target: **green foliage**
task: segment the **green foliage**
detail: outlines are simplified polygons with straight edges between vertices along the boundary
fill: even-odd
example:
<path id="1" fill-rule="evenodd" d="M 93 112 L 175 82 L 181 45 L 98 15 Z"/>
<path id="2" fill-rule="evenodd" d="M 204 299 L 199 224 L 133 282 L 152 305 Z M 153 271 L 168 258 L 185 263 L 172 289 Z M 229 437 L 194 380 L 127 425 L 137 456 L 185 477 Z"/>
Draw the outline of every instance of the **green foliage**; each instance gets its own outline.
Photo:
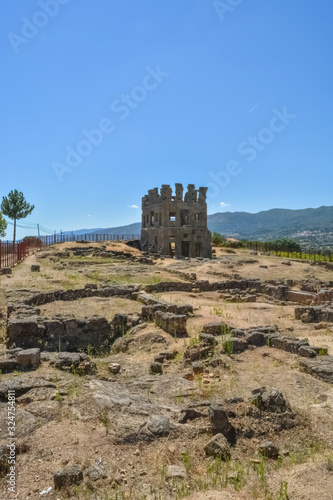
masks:
<path id="1" fill-rule="evenodd" d="M 233 341 L 231 340 L 225 340 L 227 341 L 223 342 L 223 348 L 226 355 L 231 356 L 229 355 L 233 354 Z"/>
<path id="2" fill-rule="evenodd" d="M 20 219 L 25 218 L 32 212 L 35 207 L 27 202 L 24 197 L 23 193 L 18 191 L 16 189 L 12 191 L 7 195 L 3 197 L 1 205 L 1 209 L 4 215 L 8 217 L 14 221 L 14 229 L 13 242 L 15 242 L 16 234 L 16 221 Z"/>
<path id="3" fill-rule="evenodd" d="M 291 252 L 289 253 L 297 252 L 301 252 L 301 248 L 299 244 L 299 243 L 292 239 L 288 238 L 283 238 L 279 239 L 273 240 L 263 244 L 267 247 L 267 251 L 273 250 L 274 251 Z"/>
<path id="4" fill-rule="evenodd" d="M 333 472 L 333 454 L 329 454 L 331 455 L 326 456 L 326 467 L 328 471 Z"/>
<path id="5" fill-rule="evenodd" d="M 63 397 L 61 395 L 60 391 L 58 390 L 56 394 L 55 399 L 56 401 L 61 402 L 63 401 Z"/>
<path id="6" fill-rule="evenodd" d="M 244 246 L 243 245 L 242 241 L 231 241 L 225 236 L 217 232 L 213 232 L 212 235 L 212 242 L 215 246 L 233 248 L 241 248 Z"/>
<path id="7" fill-rule="evenodd" d="M 42 245 L 41 239 L 37 237 L 33 236 L 28 236 L 24 238 L 23 237 L 23 241 L 29 244 L 30 247 L 40 248 Z"/>
<path id="8" fill-rule="evenodd" d="M 108 434 L 109 426 L 109 419 L 106 411 L 105 409 L 101 415 L 100 414 L 100 419 L 103 424 L 104 425 L 106 430 L 106 434 Z"/>
<path id="9" fill-rule="evenodd" d="M 301 248 L 298 242 L 290 238 L 282 238 L 269 241 L 266 242 L 258 241 L 245 240 L 245 239 L 238 241 L 229 241 L 226 236 L 213 231 L 212 236 L 212 243 L 217 246 L 223 247 L 236 248 L 256 248 L 256 250 L 264 251 L 287 252 L 291 253 L 296 252 L 302 252 Z"/>
<path id="10" fill-rule="evenodd" d="M 0 238 L 5 236 L 6 228 L 7 228 L 7 224 L 4 218 L 3 217 L 2 213 L 0 211 Z"/>
<path id="11" fill-rule="evenodd" d="M 192 460 L 188 452 L 187 451 L 182 453 L 182 457 L 183 465 L 188 473 L 192 465 Z"/>
<path id="12" fill-rule="evenodd" d="M 212 242 L 214 245 L 219 246 L 223 246 L 225 245 L 227 241 L 226 237 L 217 232 L 213 232 L 211 236 Z"/>

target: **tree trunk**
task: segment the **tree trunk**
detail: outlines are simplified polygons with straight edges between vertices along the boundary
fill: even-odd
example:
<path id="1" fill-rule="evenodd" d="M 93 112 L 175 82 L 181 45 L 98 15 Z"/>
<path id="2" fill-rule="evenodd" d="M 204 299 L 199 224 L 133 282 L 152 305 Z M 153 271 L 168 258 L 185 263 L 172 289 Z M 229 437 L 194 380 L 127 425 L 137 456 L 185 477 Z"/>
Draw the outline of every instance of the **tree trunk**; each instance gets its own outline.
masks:
<path id="1" fill-rule="evenodd" d="M 16 236 L 16 220 L 14 217 L 14 230 L 13 241 L 13 245 L 15 244 Z"/>

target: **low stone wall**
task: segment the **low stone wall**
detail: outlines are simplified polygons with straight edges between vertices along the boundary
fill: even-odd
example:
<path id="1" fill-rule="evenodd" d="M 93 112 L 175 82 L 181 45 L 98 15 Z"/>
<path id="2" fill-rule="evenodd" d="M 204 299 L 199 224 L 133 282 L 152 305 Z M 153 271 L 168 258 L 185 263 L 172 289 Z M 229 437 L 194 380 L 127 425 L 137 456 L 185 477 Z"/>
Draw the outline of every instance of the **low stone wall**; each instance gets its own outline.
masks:
<path id="1" fill-rule="evenodd" d="M 325 288 L 317 292 L 318 288 L 324 284 L 318 280 L 314 282 L 306 280 L 302 281 L 288 280 L 282 282 L 272 281 L 261 282 L 258 280 L 249 280 L 243 279 L 241 280 L 235 280 L 215 282 L 211 283 L 207 280 L 187 282 L 162 282 L 152 285 L 145 286 L 145 291 L 149 293 L 155 292 L 159 293 L 168 292 L 190 292 L 194 289 L 201 292 L 216 291 L 222 292 L 236 290 L 266 295 L 280 301 L 286 302 L 288 301 L 303 304 L 312 304 L 310 305 L 322 304 L 329 301 L 333 302 L 333 288 Z M 303 289 L 300 291 L 296 290 L 292 290 L 288 287 L 298 285 Z M 332 282 L 327 282 L 327 286 L 332 286 Z"/>
<path id="2" fill-rule="evenodd" d="M 39 316 L 33 316 L 29 317 L 18 317 L 10 318 L 7 327 L 7 347 L 11 349 L 16 347 L 20 347 L 24 349 L 35 348 L 39 348 L 44 351 L 67 351 L 72 352 L 80 350 L 86 350 L 89 345 L 94 349 L 99 350 L 110 345 L 116 336 L 116 332 L 112 324 L 102 317 L 98 316 L 94 316 L 88 319 L 60 318 L 62 317 L 49 319 L 43 321 Z"/>
<path id="3" fill-rule="evenodd" d="M 159 293 L 172 291 L 187 292 L 191 292 L 192 288 L 194 288 L 194 284 L 187 282 L 162 282 L 151 285 L 146 285 L 144 288 L 147 293 L 152 293 L 154 292 Z"/>
<path id="4" fill-rule="evenodd" d="M 315 306 L 301 307 L 295 307 L 295 318 L 304 322 L 305 323 L 333 322 L 333 308 L 331 303 L 328 304 Z"/>
<path id="5" fill-rule="evenodd" d="M 311 305 L 316 305 L 323 304 L 329 302 L 333 302 L 333 289 L 329 289 L 323 288 L 316 294 L 312 301 Z"/>
<path id="6" fill-rule="evenodd" d="M 171 304 L 169 303 L 142 292 L 138 292 L 132 296 L 137 298 L 137 299 L 145 304 L 142 308 L 141 316 L 144 321 L 154 321 L 154 315 L 156 311 L 169 312 L 174 314 L 183 315 L 189 315 L 193 314 L 193 305 L 187 305 L 179 306 L 176 304 Z"/>
<path id="7" fill-rule="evenodd" d="M 203 333 L 215 336 L 224 335 L 225 335 L 230 332 L 231 328 L 227 324 L 222 321 L 218 322 L 212 322 L 208 323 L 203 326 Z"/>
<path id="8" fill-rule="evenodd" d="M 186 306 L 179 306 L 172 304 L 154 304 L 156 305 L 144 306 L 142 308 L 141 316 L 144 321 L 153 321 L 155 316 L 155 312 L 159 311 L 167 313 L 170 313 L 178 315 L 188 315 L 190 312 L 193 313 L 193 307 L 185 305 Z"/>
<path id="9" fill-rule="evenodd" d="M 93 297 L 111 297 L 116 296 L 131 299 L 136 299 L 135 295 L 139 290 L 139 286 L 130 285 L 128 286 L 105 286 L 97 287 L 97 285 L 92 285 L 88 284 L 84 289 L 57 290 L 48 292 L 37 292 L 26 289 L 10 291 L 6 293 L 7 301 L 7 313 L 8 317 L 17 309 L 23 306 L 38 306 L 57 301 L 72 301 L 84 298 Z"/>
<path id="10" fill-rule="evenodd" d="M 145 286 L 145 291 L 149 293 L 155 292 L 160 293 L 173 291 L 174 292 L 190 292 L 194 289 L 204 292 L 211 291 L 226 291 L 236 289 L 243 291 L 251 290 L 257 293 L 260 293 L 268 295 L 278 300 L 284 301 L 287 300 L 288 286 L 281 284 L 275 284 L 271 282 L 265 282 L 263 283 L 257 280 L 235 280 L 216 282 L 211 283 L 207 280 L 200 281 L 195 281 L 191 283 L 185 282 L 162 282 L 152 285 Z"/>
<path id="11" fill-rule="evenodd" d="M 156 311 L 154 314 L 154 319 L 157 325 L 158 326 L 169 334 L 179 336 L 186 335 L 186 315 L 175 314 L 168 312 Z"/>
<path id="12" fill-rule="evenodd" d="M 318 355 L 327 355 L 328 351 L 327 347 L 322 347 L 310 346 L 309 342 L 305 339 L 300 339 L 281 335 L 274 326 L 267 326 L 265 327 L 251 327 L 247 329 L 237 329 L 231 330 L 232 337 L 224 343 L 224 348 L 235 353 L 243 351 L 251 347 L 256 347 L 267 346 L 295 354 L 305 357 L 312 358 Z"/>

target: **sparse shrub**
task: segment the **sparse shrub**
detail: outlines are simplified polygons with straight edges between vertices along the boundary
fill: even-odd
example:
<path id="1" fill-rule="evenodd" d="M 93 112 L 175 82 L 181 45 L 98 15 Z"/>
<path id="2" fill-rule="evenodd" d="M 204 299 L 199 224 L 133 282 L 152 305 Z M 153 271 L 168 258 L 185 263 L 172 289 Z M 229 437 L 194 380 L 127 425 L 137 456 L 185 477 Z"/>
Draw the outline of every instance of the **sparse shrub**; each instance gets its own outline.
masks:
<path id="1" fill-rule="evenodd" d="M 326 467 L 328 471 L 333 472 L 333 454 L 328 454 L 330 455 L 326 456 Z"/>
<path id="2" fill-rule="evenodd" d="M 105 427 L 106 431 L 106 434 L 108 434 L 109 426 L 109 421 L 108 416 L 106 410 L 104 410 L 100 417 L 99 417 L 101 421 Z"/>
<path id="3" fill-rule="evenodd" d="M 190 456 L 188 452 L 187 451 L 183 453 L 182 452 L 182 457 L 183 465 L 188 473 L 192 465 L 192 461 Z"/>
<path id="4" fill-rule="evenodd" d="M 226 355 L 231 356 L 229 355 L 233 354 L 233 342 L 229 339 L 223 342 L 223 348 Z"/>
<path id="5" fill-rule="evenodd" d="M 59 388 L 56 394 L 55 399 L 55 400 L 59 402 L 62 402 L 63 400 L 63 398 L 61 394 Z"/>

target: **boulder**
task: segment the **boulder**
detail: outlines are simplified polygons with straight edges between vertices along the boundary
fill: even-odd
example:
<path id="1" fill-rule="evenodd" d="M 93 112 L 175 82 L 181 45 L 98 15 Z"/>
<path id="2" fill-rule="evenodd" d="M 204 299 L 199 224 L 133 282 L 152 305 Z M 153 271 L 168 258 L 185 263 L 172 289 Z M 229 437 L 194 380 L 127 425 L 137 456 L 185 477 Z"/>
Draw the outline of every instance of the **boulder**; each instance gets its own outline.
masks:
<path id="1" fill-rule="evenodd" d="M 73 368 L 70 370 L 72 373 L 76 373 L 81 376 L 88 375 L 95 375 L 97 371 L 97 367 L 96 363 L 89 360 L 85 360 L 81 362 L 80 362 L 77 368 Z"/>
<path id="2" fill-rule="evenodd" d="M 223 406 L 219 404 L 212 404 L 208 410 L 208 415 L 211 426 L 214 433 L 224 433 L 230 429 L 230 424 L 227 413 Z"/>
<path id="3" fill-rule="evenodd" d="M 107 478 L 107 475 L 104 468 L 100 465 L 95 464 L 93 465 L 92 465 L 88 468 L 86 473 L 90 480 L 95 481 L 100 480 L 98 479 L 103 479 Z"/>
<path id="4" fill-rule="evenodd" d="M 73 465 L 71 466 L 67 466 L 63 469 L 54 475 L 54 483 L 55 489 L 60 489 L 63 487 L 80 484 L 83 480 L 83 475 L 82 468 L 78 465 Z"/>
<path id="5" fill-rule="evenodd" d="M 113 374 L 118 374 L 120 372 L 121 366 L 120 364 L 116 363 L 110 363 L 108 367 L 110 372 Z"/>
<path id="6" fill-rule="evenodd" d="M 262 442 L 258 447 L 258 450 L 259 454 L 266 458 L 277 459 L 279 454 L 279 448 L 273 442 L 269 441 L 264 441 L 266 442 Z"/>
<path id="7" fill-rule="evenodd" d="M 162 363 L 158 362 L 154 362 L 150 364 L 149 371 L 150 374 L 162 374 L 163 372 L 163 368 Z"/>
<path id="8" fill-rule="evenodd" d="M 8 275 L 12 274 L 12 269 L 9 267 L 5 267 L 1 269 L 0 270 L 0 274 L 4 275 Z"/>
<path id="9" fill-rule="evenodd" d="M 228 341 L 223 344 L 224 349 L 225 351 L 229 351 L 229 345 L 231 348 L 231 353 L 241 353 L 245 351 L 248 348 L 249 344 L 246 339 L 235 337 L 231 337 Z"/>
<path id="10" fill-rule="evenodd" d="M 190 361 L 194 361 L 208 358 L 208 356 L 213 354 L 214 351 L 212 346 L 211 345 L 203 344 L 205 345 L 200 344 L 199 345 L 189 346 L 187 348 L 184 353 L 184 359 Z"/>
<path id="11" fill-rule="evenodd" d="M 283 413 L 290 410 L 289 404 L 285 399 L 281 392 L 273 387 L 269 393 L 265 388 L 263 388 L 252 390 L 253 397 L 252 398 L 252 403 L 258 408 L 262 410 L 277 413 Z"/>
<path id="12" fill-rule="evenodd" d="M 192 364 L 193 373 L 196 375 L 201 374 L 204 372 L 204 367 L 202 362 L 198 361 L 194 362 Z"/>
<path id="13" fill-rule="evenodd" d="M 246 335 L 246 339 L 249 344 L 256 346 L 263 346 L 265 343 L 265 338 L 263 333 L 254 331 Z"/>
<path id="14" fill-rule="evenodd" d="M 207 456 L 211 456 L 215 458 L 220 457 L 221 459 L 226 461 L 230 459 L 230 447 L 227 440 L 223 434 L 217 434 L 205 445 L 204 450 Z"/>
<path id="15" fill-rule="evenodd" d="M 31 265 L 31 272 L 40 272 L 40 265 Z"/>
<path id="16" fill-rule="evenodd" d="M 147 427 L 148 431 L 149 431 L 156 436 L 161 437 L 169 435 L 170 431 L 170 425 L 169 418 L 163 415 L 151 415 L 148 420 Z"/>
<path id="17" fill-rule="evenodd" d="M 167 471 L 166 477 L 171 479 L 176 478 L 184 479 L 186 476 L 186 469 L 182 466 L 173 465 L 169 465 Z"/>
<path id="18" fill-rule="evenodd" d="M 212 346 L 216 345 L 216 341 L 213 335 L 211 334 L 204 333 L 200 333 L 199 338 L 200 342 L 207 345 L 212 345 Z"/>
<path id="19" fill-rule="evenodd" d="M 189 420 L 193 420 L 204 416 L 204 414 L 196 410 L 195 408 L 189 407 L 189 408 L 181 410 L 181 416 L 178 421 L 180 422 L 178 423 L 185 423 Z"/>
<path id="20" fill-rule="evenodd" d="M 115 315 L 111 323 L 114 330 L 116 336 L 123 335 L 125 335 L 127 331 L 127 322 L 128 318 L 126 314 L 115 314 Z"/>

